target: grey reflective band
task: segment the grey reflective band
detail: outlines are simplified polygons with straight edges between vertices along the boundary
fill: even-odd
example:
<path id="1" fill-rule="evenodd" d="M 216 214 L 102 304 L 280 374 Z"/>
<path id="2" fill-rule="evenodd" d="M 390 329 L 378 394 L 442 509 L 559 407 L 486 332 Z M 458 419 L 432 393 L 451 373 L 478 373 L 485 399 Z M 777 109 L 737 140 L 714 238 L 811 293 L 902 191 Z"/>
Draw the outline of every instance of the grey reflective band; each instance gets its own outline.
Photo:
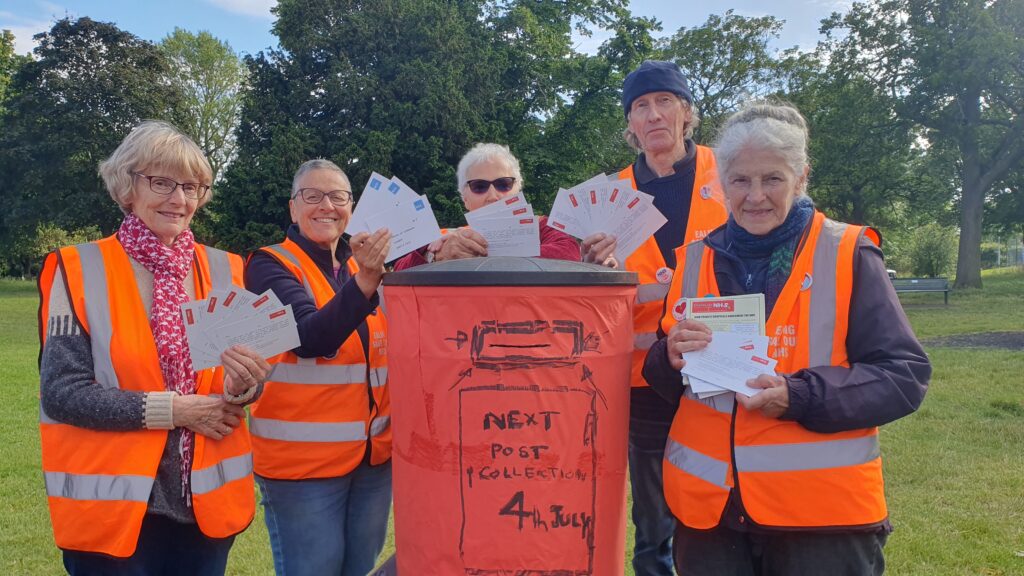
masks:
<path id="1" fill-rule="evenodd" d="M 386 385 L 387 382 L 388 370 L 386 366 L 375 368 L 370 370 L 370 387 L 377 388 Z"/>
<path id="2" fill-rule="evenodd" d="M 669 284 L 654 283 L 650 284 L 639 284 L 635 301 L 640 304 L 663 301 L 669 290 Z"/>
<path id="3" fill-rule="evenodd" d="M 805 443 L 746 446 L 735 446 L 736 468 L 741 472 L 783 472 L 834 468 L 860 465 L 877 459 L 880 455 L 880 450 L 877 433 L 859 438 Z"/>
<path id="4" fill-rule="evenodd" d="M 79 500 L 126 501 L 147 503 L 153 483 L 153 479 L 145 476 L 135 475 L 112 475 L 72 474 L 61 472 L 43 472 L 48 496 Z"/>
<path id="5" fill-rule="evenodd" d="M 382 416 L 375 419 L 371 422 L 370 431 L 371 438 L 378 436 L 387 430 L 390 426 L 390 416 Z"/>
<path id="6" fill-rule="evenodd" d="M 669 438 L 666 445 L 665 454 L 665 459 L 677 468 L 725 490 L 731 490 L 726 483 L 728 471 L 728 463 L 718 460 L 682 445 Z"/>
<path id="7" fill-rule="evenodd" d="M 213 289 L 229 289 L 232 285 L 232 277 L 230 261 L 228 253 L 221 250 L 209 247 L 205 247 L 208 262 L 211 285 Z"/>
<path id="8" fill-rule="evenodd" d="M 835 328 L 838 320 L 836 316 L 836 301 L 837 269 L 839 245 L 847 225 L 826 219 L 817 240 L 813 260 L 813 270 L 812 283 L 810 287 L 809 321 L 808 347 L 808 367 L 825 366 L 831 365 Z"/>
<path id="9" fill-rule="evenodd" d="M 110 346 L 113 332 L 111 321 L 111 314 L 104 260 L 96 243 L 77 244 L 83 278 L 83 296 L 85 304 L 93 357 L 93 371 L 97 382 L 102 386 L 108 388 L 117 388 L 119 385 L 110 354 Z"/>
<path id="10" fill-rule="evenodd" d="M 367 439 L 365 422 L 298 422 L 252 417 L 250 421 L 250 430 L 253 436 L 267 439 L 298 442 L 330 442 L 363 441 Z"/>
<path id="11" fill-rule="evenodd" d="M 698 295 L 697 292 L 704 252 L 704 243 L 701 241 L 694 241 L 686 246 L 685 255 L 686 260 L 684 266 L 680 297 L 693 298 L 704 295 Z"/>
<path id="12" fill-rule="evenodd" d="M 657 340 L 657 334 L 653 331 L 648 333 L 639 333 L 634 335 L 634 350 L 649 350 Z"/>
<path id="13" fill-rule="evenodd" d="M 245 478 L 253 471 L 252 453 L 247 453 L 241 455 L 225 459 L 215 465 L 199 470 L 193 469 L 191 475 L 191 485 L 193 494 L 200 495 L 212 492 L 233 481 Z"/>
<path id="14" fill-rule="evenodd" d="M 269 377 L 270 381 L 294 384 L 340 385 L 364 384 L 366 379 L 366 364 L 330 365 L 278 363 L 273 368 Z"/>
<path id="15" fill-rule="evenodd" d="M 273 251 L 289 261 L 298 269 L 300 275 L 299 279 L 306 290 L 311 299 L 316 303 L 316 299 L 309 282 L 304 273 L 300 262 L 294 255 L 280 244 L 269 246 L 269 250 Z"/>

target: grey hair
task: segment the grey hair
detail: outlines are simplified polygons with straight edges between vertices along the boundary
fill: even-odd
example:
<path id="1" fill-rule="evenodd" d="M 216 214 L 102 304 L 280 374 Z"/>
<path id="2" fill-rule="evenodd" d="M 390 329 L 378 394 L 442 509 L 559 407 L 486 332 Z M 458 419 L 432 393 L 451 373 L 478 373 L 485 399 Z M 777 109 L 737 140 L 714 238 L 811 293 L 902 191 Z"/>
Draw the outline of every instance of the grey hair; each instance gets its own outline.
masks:
<path id="1" fill-rule="evenodd" d="M 750 103 L 727 119 L 721 129 L 715 150 L 715 154 L 719 175 L 724 180 L 724 175 L 744 148 L 751 147 L 772 150 L 780 155 L 799 177 L 809 165 L 808 154 L 808 143 L 809 133 L 806 120 L 796 108 L 790 104 L 779 101 L 759 101 Z"/>
<path id="2" fill-rule="evenodd" d="M 698 110 L 695 106 L 685 99 L 675 94 L 673 94 L 680 102 L 684 109 L 688 109 L 692 112 L 691 120 L 684 129 L 684 137 L 691 140 L 694 132 L 700 124 L 700 119 Z M 628 124 L 629 120 L 629 113 L 626 117 L 627 126 L 623 130 L 622 135 L 629 146 L 639 153 L 643 151 L 638 138 L 630 129 Z"/>
<path id="3" fill-rule="evenodd" d="M 318 170 L 327 170 L 335 172 L 342 176 L 351 185 L 350 181 L 346 173 L 332 161 L 324 159 L 313 159 L 305 162 L 298 168 L 293 178 L 291 193 L 292 198 L 298 192 L 300 179 L 309 173 Z"/>
<path id="4" fill-rule="evenodd" d="M 147 120 L 134 127 L 109 157 L 99 163 L 98 172 L 110 195 L 126 214 L 130 212 L 134 199 L 135 172 L 157 172 L 149 175 L 166 175 L 159 173 L 164 171 L 187 174 L 207 186 L 212 185 L 212 169 L 201 149 L 190 137 L 168 122 L 155 120 Z M 212 196 L 212 188 L 197 204 L 202 207 Z"/>
<path id="5" fill-rule="evenodd" d="M 522 190 L 523 182 L 519 161 L 511 152 L 508 146 L 492 143 L 478 143 L 461 158 L 457 168 L 457 180 L 460 194 L 464 194 L 464 190 L 467 180 L 466 174 L 471 167 L 479 163 L 491 160 L 500 160 L 506 163 L 512 171 L 512 176 L 516 178 L 516 185 Z"/>

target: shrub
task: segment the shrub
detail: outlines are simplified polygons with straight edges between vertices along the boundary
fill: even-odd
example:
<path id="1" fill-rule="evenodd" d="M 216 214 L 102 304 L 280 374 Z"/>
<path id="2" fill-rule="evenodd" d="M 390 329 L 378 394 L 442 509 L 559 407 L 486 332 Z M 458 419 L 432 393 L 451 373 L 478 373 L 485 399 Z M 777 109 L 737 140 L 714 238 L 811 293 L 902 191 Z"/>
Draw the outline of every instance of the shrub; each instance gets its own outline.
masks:
<path id="1" fill-rule="evenodd" d="M 957 239 L 955 229 L 935 223 L 929 223 L 917 228 L 912 234 L 909 245 L 908 256 L 912 272 L 915 276 L 932 277 L 948 275 L 952 269 L 956 258 L 956 243 Z"/>

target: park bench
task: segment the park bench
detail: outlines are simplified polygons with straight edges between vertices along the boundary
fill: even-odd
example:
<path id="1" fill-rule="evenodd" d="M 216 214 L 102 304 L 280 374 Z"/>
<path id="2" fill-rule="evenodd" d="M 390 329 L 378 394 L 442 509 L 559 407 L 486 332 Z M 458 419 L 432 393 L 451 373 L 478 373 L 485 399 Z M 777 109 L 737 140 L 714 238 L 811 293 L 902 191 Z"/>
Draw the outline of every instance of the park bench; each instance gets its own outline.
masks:
<path id="1" fill-rule="evenodd" d="M 949 282 L 947 278 L 893 278 L 891 281 L 897 293 L 904 292 L 943 292 L 945 304 L 948 305 Z"/>

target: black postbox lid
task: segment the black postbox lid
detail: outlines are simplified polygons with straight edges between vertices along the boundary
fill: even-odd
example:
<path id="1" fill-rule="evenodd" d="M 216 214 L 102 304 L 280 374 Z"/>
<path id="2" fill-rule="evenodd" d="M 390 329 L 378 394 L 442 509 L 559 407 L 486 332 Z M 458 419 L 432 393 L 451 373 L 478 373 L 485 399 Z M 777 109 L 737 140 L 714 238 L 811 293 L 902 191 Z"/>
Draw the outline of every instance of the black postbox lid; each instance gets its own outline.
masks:
<path id="1" fill-rule="evenodd" d="M 635 272 L 610 269 L 601 265 L 554 259 L 494 256 L 490 257 L 459 259 L 423 265 L 401 271 L 386 273 L 383 278 L 383 285 L 400 286 L 542 286 L 635 285 L 639 282 Z"/>

